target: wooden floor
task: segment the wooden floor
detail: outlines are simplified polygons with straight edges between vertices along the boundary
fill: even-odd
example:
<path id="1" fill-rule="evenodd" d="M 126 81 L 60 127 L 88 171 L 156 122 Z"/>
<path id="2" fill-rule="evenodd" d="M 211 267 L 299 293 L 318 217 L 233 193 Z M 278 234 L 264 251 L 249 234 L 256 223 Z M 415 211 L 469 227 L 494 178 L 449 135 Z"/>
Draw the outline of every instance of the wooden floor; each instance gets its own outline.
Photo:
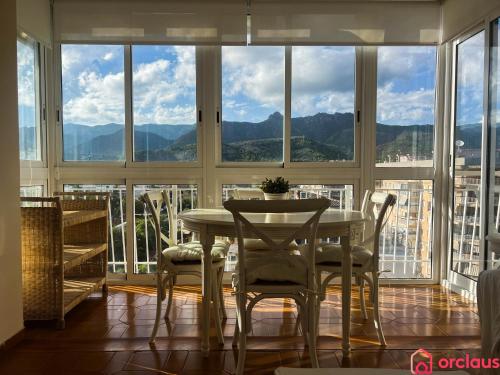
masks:
<path id="1" fill-rule="evenodd" d="M 226 295 L 228 318 L 224 327 L 226 342 L 222 348 L 212 341 L 213 350 L 207 359 L 200 354 L 200 287 L 177 286 L 173 310 L 169 322 L 162 322 L 155 349 L 149 348 L 148 339 L 154 320 L 156 299 L 154 289 L 148 287 L 116 286 L 110 288 L 108 297 L 104 299 L 99 295 L 92 296 L 67 315 L 66 330 L 58 331 L 47 325 L 27 328 L 24 340 L 13 348 L 0 354 L 0 374 L 177 374 L 220 374 L 234 372 L 237 355 L 230 346 L 235 322 L 234 300 L 228 288 Z M 410 369 L 410 354 L 417 348 L 426 348 L 436 356 L 462 357 L 467 353 L 478 355 L 480 346 L 478 317 L 475 308 L 460 297 L 436 287 L 383 287 L 381 300 L 383 323 L 388 345 L 384 350 L 378 346 L 373 323 L 362 320 L 358 306 L 359 295 L 353 294 L 352 342 L 353 350 L 350 360 L 342 358 L 341 348 L 340 289 L 335 287 L 329 290 L 327 300 L 322 305 L 320 321 L 319 359 L 321 367 L 370 367 Z M 272 373 L 277 366 L 309 367 L 309 359 L 303 348 L 303 340 L 297 333 L 295 308 L 288 300 L 266 300 L 256 306 L 253 316 L 253 337 L 249 339 L 249 349 L 246 365 L 249 373 Z"/>

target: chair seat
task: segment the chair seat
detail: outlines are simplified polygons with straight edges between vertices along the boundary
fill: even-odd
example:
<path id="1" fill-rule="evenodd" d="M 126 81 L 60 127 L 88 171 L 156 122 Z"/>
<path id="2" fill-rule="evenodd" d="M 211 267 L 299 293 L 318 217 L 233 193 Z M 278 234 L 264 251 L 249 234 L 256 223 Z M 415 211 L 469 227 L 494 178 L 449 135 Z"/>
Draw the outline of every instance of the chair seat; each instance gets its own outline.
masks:
<path id="1" fill-rule="evenodd" d="M 284 251 L 283 254 L 273 254 L 265 255 L 248 253 L 246 257 L 246 266 L 247 270 L 246 277 L 247 284 L 254 285 L 299 285 L 303 286 L 307 285 L 307 261 L 304 257 L 296 253 L 289 253 Z M 238 277 L 238 272 L 239 264 L 237 264 L 235 273 L 233 275 L 233 287 L 237 287 L 239 282 Z"/>
<path id="2" fill-rule="evenodd" d="M 184 243 L 164 249 L 162 253 L 165 260 L 174 264 L 201 264 L 201 261 L 203 252 L 203 248 L 200 242 L 195 241 L 193 242 Z M 216 240 L 212 248 L 211 253 L 213 262 L 217 262 L 224 259 L 226 256 L 230 245 L 224 241 Z"/>
<path id="3" fill-rule="evenodd" d="M 316 264 L 319 265 L 338 266 L 339 268 L 342 264 L 343 256 L 343 248 L 339 245 L 320 245 L 316 253 Z M 363 268 L 371 266 L 373 261 L 373 253 L 365 247 L 355 245 L 352 247 L 352 251 L 353 267 L 361 267 Z"/>

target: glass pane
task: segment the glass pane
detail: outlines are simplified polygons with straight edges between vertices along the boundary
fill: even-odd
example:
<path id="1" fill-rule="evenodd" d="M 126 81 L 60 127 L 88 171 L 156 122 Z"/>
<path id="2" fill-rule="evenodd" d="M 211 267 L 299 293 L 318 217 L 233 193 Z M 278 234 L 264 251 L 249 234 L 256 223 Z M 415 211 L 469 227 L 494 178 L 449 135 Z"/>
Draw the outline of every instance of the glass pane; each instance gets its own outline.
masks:
<path id="1" fill-rule="evenodd" d="M 64 192 L 88 191 L 105 192 L 110 192 L 109 224 L 110 222 L 108 246 L 108 272 L 113 273 L 126 273 L 126 185 L 100 184 L 64 184 Z"/>
<path id="2" fill-rule="evenodd" d="M 164 206 L 160 213 L 160 220 L 162 229 L 166 235 L 172 238 L 172 233 L 176 233 L 177 242 L 182 243 L 190 240 L 190 235 L 183 232 L 182 227 L 182 221 L 178 218 L 178 214 L 184 210 L 196 208 L 198 207 L 197 185 L 173 185 L 156 184 L 152 185 L 134 185 L 134 226 L 135 230 L 134 263 L 134 273 L 152 273 L 156 271 L 156 242 L 154 228 L 149 213 L 146 208 L 145 204 L 140 200 L 141 195 L 149 191 L 157 191 L 166 189 L 169 193 L 173 208 L 173 216 L 172 220 L 174 228 L 169 227 L 169 222 L 166 208 Z M 168 243 L 163 243 L 165 249 L 168 247 Z"/>
<path id="3" fill-rule="evenodd" d="M 18 91 L 18 108 L 20 160 L 41 160 L 40 139 L 40 125 L 38 87 L 38 71 L 37 47 L 36 43 L 25 40 L 18 39 L 17 43 Z"/>
<path id="4" fill-rule="evenodd" d="M 380 271 L 388 271 L 382 273 L 381 277 L 386 278 L 409 279 L 423 279 L 432 277 L 432 242 L 433 202 L 433 182 L 429 180 L 376 180 L 376 190 L 393 194 L 397 196 L 397 203 L 391 211 L 386 223 L 382 229 L 379 243 L 380 261 Z"/>
<path id="5" fill-rule="evenodd" d="M 325 197 L 331 200 L 331 207 L 338 209 L 353 209 L 353 185 L 290 185 L 290 199 L 311 199 L 321 197 Z M 223 202 L 229 199 L 234 199 L 236 188 L 241 190 L 248 189 L 254 190 L 259 189 L 259 184 L 222 184 L 222 200 Z M 238 249 L 237 242 L 233 241 L 229 249 L 225 267 L 225 271 L 230 272 L 234 271 L 237 261 L 237 255 Z M 327 238 L 322 241 L 339 243 L 339 238 Z"/>
<path id="6" fill-rule="evenodd" d="M 325 161 L 346 161 L 354 159 L 355 101 L 355 47 L 336 47 L 302 46 L 292 48 L 292 83 L 291 160 L 298 162 Z"/>
<path id="7" fill-rule="evenodd" d="M 490 54 L 491 58 L 489 94 L 489 124 L 491 131 L 491 141 L 490 152 L 494 151 L 494 158 L 492 161 L 494 165 L 493 175 L 490 180 L 490 190 L 489 231 L 495 233 L 500 233 L 500 131 L 500 70 L 500 31 L 499 24 L 500 18 L 493 22 L 491 27 L 492 33 Z M 493 250 L 489 246 L 488 261 L 487 268 L 492 269 L 498 268 L 500 264 L 500 253 L 491 251 Z"/>
<path id="8" fill-rule="evenodd" d="M 23 197 L 43 197 L 44 190 L 44 186 L 42 185 L 31 185 L 29 186 L 21 186 L 20 189 L 20 196 Z"/>
<path id="9" fill-rule="evenodd" d="M 284 64 L 285 48 L 280 46 L 222 46 L 222 160 L 228 162 L 283 162 L 283 124 L 284 102 Z"/>
<path id="10" fill-rule="evenodd" d="M 124 160 L 124 126 L 125 120 L 124 77 L 124 47 L 117 45 L 61 45 L 62 82 L 63 120 L 63 158 L 67 161 L 101 161 Z"/>
<path id="11" fill-rule="evenodd" d="M 435 104 L 436 47 L 430 46 L 386 46 L 378 48 L 377 93 L 376 155 L 376 167 L 433 167 L 433 148 Z"/>
<path id="12" fill-rule="evenodd" d="M 483 31 L 461 43 L 457 46 L 455 122 L 454 153 L 454 192 L 451 253 L 452 257 L 451 267 L 454 271 L 463 275 L 475 278 L 482 269 L 482 262 L 480 258 L 480 240 L 481 236 L 480 215 L 481 199 L 480 195 L 481 175 L 482 132 L 483 110 L 484 48 L 484 31 Z"/>
<path id="13" fill-rule="evenodd" d="M 132 46 L 133 96 L 134 148 L 134 160 L 139 161 L 193 161 L 197 159 L 196 108 L 196 71 L 195 46 Z"/>

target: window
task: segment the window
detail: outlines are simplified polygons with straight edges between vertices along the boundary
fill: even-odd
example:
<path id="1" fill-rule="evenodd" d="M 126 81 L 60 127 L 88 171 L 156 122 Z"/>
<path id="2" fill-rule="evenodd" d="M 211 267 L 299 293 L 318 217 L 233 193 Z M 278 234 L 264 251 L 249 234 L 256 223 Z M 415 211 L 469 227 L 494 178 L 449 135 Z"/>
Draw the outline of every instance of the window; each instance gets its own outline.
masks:
<path id="1" fill-rule="evenodd" d="M 356 54 L 355 47 L 337 47 L 301 46 L 292 48 L 292 78 L 291 109 L 292 113 L 291 126 L 291 161 L 300 162 L 325 161 L 350 161 L 354 160 L 355 100 L 355 68 Z"/>
<path id="2" fill-rule="evenodd" d="M 124 87 L 124 47 L 117 45 L 61 45 L 62 93 L 63 119 L 63 160 L 68 161 L 112 161 L 125 159 L 124 138 L 125 110 Z"/>
<path id="3" fill-rule="evenodd" d="M 452 270 L 462 275 L 475 278 L 483 268 L 480 253 L 481 234 L 480 217 L 481 197 L 480 193 L 481 181 L 481 164 L 483 121 L 484 55 L 484 31 L 483 31 L 456 45 L 455 97 L 454 152 L 454 185 L 451 251 L 452 257 L 451 266 Z"/>
<path id="4" fill-rule="evenodd" d="M 489 232 L 496 233 L 500 233 L 500 134 L 499 130 L 500 122 L 500 44 L 500 18 L 492 22 L 492 32 L 490 54 L 491 64 L 490 71 L 489 115 L 489 124 L 491 137 L 490 146 L 490 151 L 493 155 L 490 159 L 492 163 L 490 182 L 490 189 Z M 500 253 L 492 251 L 490 245 L 487 267 L 491 269 L 498 268 L 500 260 Z"/>
<path id="5" fill-rule="evenodd" d="M 40 123 L 40 100 L 39 73 L 38 46 L 36 42 L 26 39 L 18 39 L 17 44 L 18 88 L 18 104 L 20 160 L 41 160 Z"/>
<path id="6" fill-rule="evenodd" d="M 113 273 L 126 273 L 126 189 L 125 185 L 103 184 L 99 185 L 91 184 L 64 184 L 64 192 L 89 191 L 110 192 L 109 223 L 108 258 L 108 272 Z"/>
<path id="7" fill-rule="evenodd" d="M 196 96 L 196 71 L 195 46 L 132 46 L 133 94 L 134 148 L 134 161 L 195 161 L 197 157 Z"/>
<path id="8" fill-rule="evenodd" d="M 180 244 L 181 243 L 188 240 L 188 235 L 184 234 L 182 230 L 182 223 L 177 216 L 179 212 L 188 209 L 197 208 L 198 204 L 197 185 L 156 185 L 134 185 L 134 226 L 135 230 L 134 273 L 151 273 L 156 271 L 156 247 L 154 225 L 146 208 L 145 203 L 140 200 L 141 195 L 152 190 L 161 190 L 166 189 L 169 193 L 173 208 L 173 222 L 174 228 L 169 228 L 166 208 L 162 208 L 160 215 L 160 220 L 163 232 L 171 238 L 175 236 Z M 165 248 L 169 246 L 164 243 Z"/>
<path id="9" fill-rule="evenodd" d="M 222 46 L 222 161 L 229 162 L 283 162 L 284 91 L 285 87 L 284 81 L 285 48 L 280 46 L 252 46 L 248 47 L 232 46 Z"/>
<path id="10" fill-rule="evenodd" d="M 376 166 L 381 167 L 432 167 L 433 163 L 435 87 L 436 63 L 436 47 L 428 46 L 407 46 L 403 47 L 389 46 L 378 47 L 377 98 L 376 137 Z"/>
<path id="11" fill-rule="evenodd" d="M 397 198 L 397 202 L 387 219 L 386 223 L 382 229 L 379 245 L 380 261 L 380 270 L 385 272 L 380 276 L 386 278 L 409 279 L 423 279 L 432 277 L 432 231 L 433 213 L 433 182 L 429 180 L 376 180 L 376 190 L 394 194 Z"/>
<path id="12" fill-rule="evenodd" d="M 20 187 L 20 196 L 23 197 L 43 197 L 44 191 L 44 186 L 42 185 L 26 185 Z"/>

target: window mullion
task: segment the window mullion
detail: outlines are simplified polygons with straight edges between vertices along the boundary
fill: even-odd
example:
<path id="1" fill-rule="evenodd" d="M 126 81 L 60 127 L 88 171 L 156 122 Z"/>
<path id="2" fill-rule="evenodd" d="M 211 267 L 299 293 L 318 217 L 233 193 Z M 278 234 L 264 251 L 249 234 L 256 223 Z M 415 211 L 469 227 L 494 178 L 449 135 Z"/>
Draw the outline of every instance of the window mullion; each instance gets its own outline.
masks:
<path id="1" fill-rule="evenodd" d="M 125 110 L 125 154 L 126 166 L 130 166 L 133 161 L 133 125 L 132 121 L 133 117 L 132 94 L 132 62 L 131 45 L 124 45 L 124 68 Z"/>
<path id="2" fill-rule="evenodd" d="M 291 145 L 291 88 L 292 50 L 292 46 L 287 46 L 285 49 L 285 96 L 284 120 L 283 139 L 283 159 L 284 167 L 290 167 Z"/>

